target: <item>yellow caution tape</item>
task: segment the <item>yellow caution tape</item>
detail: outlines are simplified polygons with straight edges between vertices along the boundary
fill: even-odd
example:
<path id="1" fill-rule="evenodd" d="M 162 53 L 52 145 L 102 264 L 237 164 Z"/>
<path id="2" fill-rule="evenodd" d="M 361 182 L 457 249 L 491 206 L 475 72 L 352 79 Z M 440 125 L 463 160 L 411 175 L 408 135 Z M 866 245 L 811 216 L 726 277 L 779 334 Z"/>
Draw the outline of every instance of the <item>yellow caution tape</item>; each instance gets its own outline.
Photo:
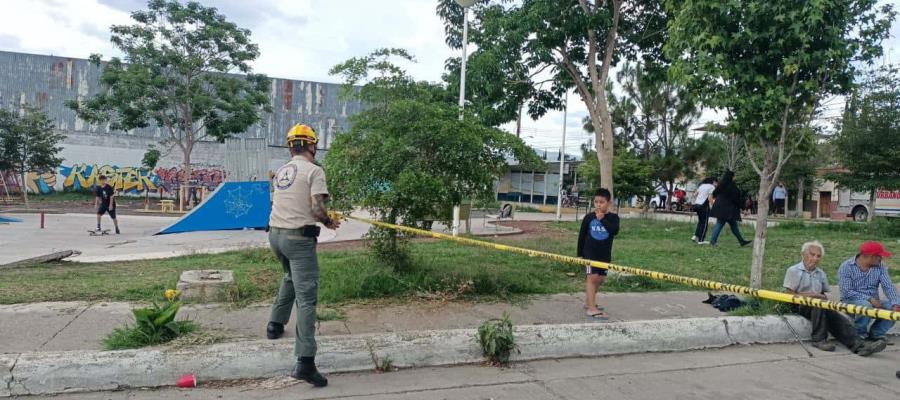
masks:
<path id="1" fill-rule="evenodd" d="M 461 243 L 536 257 L 542 257 L 570 264 L 583 265 L 642 276 L 657 280 L 666 281 L 713 290 L 746 295 L 759 298 L 841 312 L 894 321 L 900 320 L 900 312 L 817 299 L 803 296 L 712 281 L 618 265 L 524 248 L 453 236 L 410 227 L 387 223 L 354 216 L 347 214 L 342 214 L 342 218 L 355 220 L 369 224 L 425 236 L 453 241 Z"/>

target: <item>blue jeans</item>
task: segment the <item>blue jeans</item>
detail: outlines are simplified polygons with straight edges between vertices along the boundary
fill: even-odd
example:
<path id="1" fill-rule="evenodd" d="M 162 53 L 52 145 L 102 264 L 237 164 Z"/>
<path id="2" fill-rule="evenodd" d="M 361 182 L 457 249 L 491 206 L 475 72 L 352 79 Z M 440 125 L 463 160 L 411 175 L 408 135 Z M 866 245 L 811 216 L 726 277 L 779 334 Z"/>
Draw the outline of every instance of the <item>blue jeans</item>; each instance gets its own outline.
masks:
<path id="1" fill-rule="evenodd" d="M 736 220 L 725 220 L 717 218 L 716 224 L 713 230 L 711 241 L 712 246 L 713 245 L 717 244 L 718 237 L 721 231 L 726 223 L 730 226 L 732 232 L 738 240 L 740 244 L 740 242 L 744 242 L 744 240 L 739 229 L 738 224 Z"/>
<path id="2" fill-rule="evenodd" d="M 858 334 L 863 338 L 869 337 L 876 338 L 883 338 L 886 334 L 893 326 L 895 321 L 881 319 L 877 319 L 869 326 L 874 318 L 858 315 L 852 315 L 853 322 Z M 867 300 L 856 300 L 854 301 L 843 301 L 847 303 L 869 307 L 873 305 Z M 885 299 L 881 299 L 881 308 L 890 310 L 893 306 L 891 302 Z"/>

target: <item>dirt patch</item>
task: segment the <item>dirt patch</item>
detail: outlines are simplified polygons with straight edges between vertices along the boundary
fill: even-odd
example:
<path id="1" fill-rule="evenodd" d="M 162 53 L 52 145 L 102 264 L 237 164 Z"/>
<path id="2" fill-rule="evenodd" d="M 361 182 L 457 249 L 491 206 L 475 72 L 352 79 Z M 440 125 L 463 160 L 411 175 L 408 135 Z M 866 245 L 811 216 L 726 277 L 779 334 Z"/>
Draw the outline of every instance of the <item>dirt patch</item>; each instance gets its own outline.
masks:
<path id="1" fill-rule="evenodd" d="M 506 235 L 502 237 L 512 240 L 517 240 L 532 239 L 538 237 L 544 238 L 551 237 L 566 237 L 572 233 L 551 225 L 551 223 L 543 221 L 504 221 L 497 224 L 518 229 L 523 233 L 512 235 Z"/>
<path id="2" fill-rule="evenodd" d="M 366 248 L 364 240 L 349 240 L 351 241 L 329 242 L 325 242 L 317 244 L 317 251 L 331 251 L 354 250 Z"/>

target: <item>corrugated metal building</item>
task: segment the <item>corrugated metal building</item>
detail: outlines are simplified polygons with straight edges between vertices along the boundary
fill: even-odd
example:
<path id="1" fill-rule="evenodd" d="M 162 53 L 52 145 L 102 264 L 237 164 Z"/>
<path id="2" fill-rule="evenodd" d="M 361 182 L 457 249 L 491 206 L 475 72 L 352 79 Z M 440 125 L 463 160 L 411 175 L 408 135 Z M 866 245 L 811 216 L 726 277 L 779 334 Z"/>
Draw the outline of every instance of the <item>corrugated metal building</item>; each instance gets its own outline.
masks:
<path id="1" fill-rule="evenodd" d="M 0 104 L 6 105 L 26 103 L 44 108 L 60 130 L 68 134 L 111 134 L 163 139 L 166 134 L 156 126 L 126 132 L 118 131 L 110 132 L 108 125 L 90 125 L 76 117 L 74 112 L 64 106 L 67 100 L 90 97 L 101 91 L 98 81 L 102 69 L 83 59 L 0 51 Z M 323 147 L 327 148 L 336 133 L 349 127 L 348 117 L 361 110 L 358 102 L 338 99 L 342 85 L 286 79 L 271 78 L 270 99 L 273 112 L 263 117 L 264 122 L 251 127 L 239 137 L 246 138 L 265 138 L 268 145 L 282 145 L 284 133 L 295 123 L 302 122 L 313 126 L 322 137 Z"/>

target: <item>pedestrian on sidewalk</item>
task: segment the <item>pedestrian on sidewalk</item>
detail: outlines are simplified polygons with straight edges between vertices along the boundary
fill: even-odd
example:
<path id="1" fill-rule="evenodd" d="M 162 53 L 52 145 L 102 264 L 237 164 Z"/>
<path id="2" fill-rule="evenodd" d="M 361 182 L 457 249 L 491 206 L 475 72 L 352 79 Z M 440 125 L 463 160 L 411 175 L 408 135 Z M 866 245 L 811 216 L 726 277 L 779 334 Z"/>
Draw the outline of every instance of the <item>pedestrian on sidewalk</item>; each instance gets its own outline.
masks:
<path id="1" fill-rule="evenodd" d="M 298 361 L 291 375 L 296 379 L 303 380 L 317 387 L 328 385 L 328 380 L 318 372 L 315 363 L 317 348 L 315 337 L 319 269 L 316 252 L 317 238 L 321 229 L 316 225 L 316 221 L 331 229 L 337 229 L 341 222 L 330 217 L 326 205 L 329 197 L 324 170 L 315 163 L 317 136 L 314 130 L 308 126 L 297 124 L 288 131 L 286 140 L 292 159 L 275 173 L 272 182 L 274 189 L 269 226 L 269 244 L 283 267 L 284 275 L 276 300 L 272 307 L 270 321 L 267 327 L 267 337 L 272 340 L 281 337 L 284 331 L 284 326 L 289 320 L 294 302 L 297 307 L 294 354 Z"/>
<path id="2" fill-rule="evenodd" d="M 864 306 L 900 312 L 900 295 L 891 280 L 887 267 L 882 259 L 891 257 L 891 253 L 887 251 L 880 242 L 870 241 L 862 244 L 857 255 L 843 262 L 838 271 L 842 302 Z M 857 315 L 853 318 L 856 330 L 860 337 L 872 341 L 886 341 L 886 334 L 896 322 L 889 320 L 878 319 L 873 322 L 873 318 Z M 886 297 L 882 299 L 879 294 L 879 286 Z"/>
<path id="3" fill-rule="evenodd" d="M 867 356 L 885 349 L 886 345 L 883 341 L 871 342 L 866 342 L 857 335 L 855 328 L 848 318 L 839 312 L 815 307 L 793 304 L 792 308 L 794 312 L 808 319 L 812 325 L 811 339 L 813 347 L 829 352 L 834 351 L 836 346 L 827 342 L 829 332 L 839 342 L 856 354 L 862 356 Z M 826 273 L 817 266 L 824 255 L 824 246 L 818 241 L 812 241 L 803 244 L 801 248 L 802 261 L 788 268 L 785 275 L 783 286 L 786 293 L 822 300 L 827 300 L 826 293 L 830 292 Z"/>
<path id="4" fill-rule="evenodd" d="M 693 211 L 697 214 L 698 220 L 692 240 L 699 244 L 706 244 L 710 243 L 705 240 L 708 227 L 708 223 L 710 206 L 710 201 L 712 193 L 715 189 L 718 180 L 714 177 L 708 177 L 701 182 L 701 185 L 697 188 L 696 195 L 693 201 Z"/>
<path id="5" fill-rule="evenodd" d="M 774 204 L 774 209 L 773 213 L 776 217 L 780 213 L 786 217 L 786 207 L 787 190 L 784 185 L 783 182 L 779 182 L 777 186 L 774 188 L 772 196 Z"/>
<path id="6" fill-rule="evenodd" d="M 611 192 L 604 188 L 599 188 L 594 194 L 593 201 L 594 211 L 586 215 L 582 222 L 577 245 L 577 257 L 608 263 L 611 259 L 613 240 L 619 231 L 619 218 L 617 214 L 608 212 L 611 199 Z M 587 315 L 593 318 L 601 320 L 608 320 L 609 316 L 596 303 L 596 294 L 604 282 L 607 275 L 607 269 L 590 266 L 586 266 L 586 292 L 585 307 Z"/>
<path id="7" fill-rule="evenodd" d="M 715 217 L 717 221 L 712 234 L 711 245 L 716 247 L 719 234 L 726 223 L 729 225 L 733 233 L 742 247 L 753 241 L 743 239 L 737 222 L 741 220 L 740 204 L 742 204 L 739 190 L 734 182 L 734 172 L 729 170 L 724 173 L 723 177 L 713 192 L 714 202 L 710 210 L 710 216 Z"/>
<path id="8" fill-rule="evenodd" d="M 96 229 L 97 233 L 103 232 L 101 226 L 101 219 L 103 215 L 108 213 L 114 224 L 116 234 L 120 234 L 116 213 L 115 189 L 109 184 L 105 175 L 100 175 L 98 178 L 98 183 L 95 188 L 94 192 L 95 196 L 96 222 Z"/>

